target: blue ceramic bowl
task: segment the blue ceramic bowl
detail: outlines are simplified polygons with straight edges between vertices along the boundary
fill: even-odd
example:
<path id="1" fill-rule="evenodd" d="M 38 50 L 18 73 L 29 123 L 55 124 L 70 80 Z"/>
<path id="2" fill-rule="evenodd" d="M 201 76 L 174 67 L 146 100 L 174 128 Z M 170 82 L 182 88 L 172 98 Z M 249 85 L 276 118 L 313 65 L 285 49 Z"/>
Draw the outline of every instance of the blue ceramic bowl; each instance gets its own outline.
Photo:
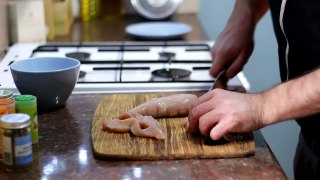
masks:
<path id="1" fill-rule="evenodd" d="M 79 74 L 80 68 L 80 61 L 75 59 L 70 58 L 50 57 L 41 57 L 37 58 L 32 58 L 15 62 L 10 65 L 10 69 L 13 77 L 14 82 L 18 90 L 22 94 L 29 94 L 33 95 L 37 97 L 38 108 L 41 110 L 51 110 L 59 108 L 64 107 L 77 82 Z"/>

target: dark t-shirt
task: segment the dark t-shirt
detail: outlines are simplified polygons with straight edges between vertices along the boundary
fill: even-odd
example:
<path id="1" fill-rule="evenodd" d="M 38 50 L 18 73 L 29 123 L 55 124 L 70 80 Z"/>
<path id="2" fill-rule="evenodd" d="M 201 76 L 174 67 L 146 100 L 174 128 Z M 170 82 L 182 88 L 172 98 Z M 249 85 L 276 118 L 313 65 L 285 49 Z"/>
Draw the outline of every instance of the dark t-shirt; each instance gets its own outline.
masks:
<path id="1" fill-rule="evenodd" d="M 269 0 L 269 3 L 274 26 L 274 29 L 278 43 L 278 45 L 280 72 L 282 81 L 287 81 L 287 75 L 289 79 L 293 79 L 309 72 L 319 67 L 320 63 L 320 0 L 286 0 L 286 3 L 283 15 L 283 27 L 286 35 L 282 31 L 280 25 L 280 13 L 282 0 Z M 320 140 L 320 113 L 306 118 L 296 119 L 301 128 L 302 133 L 306 139 L 310 137 Z M 288 69 L 287 71 L 286 58 L 286 49 L 288 45 Z"/>

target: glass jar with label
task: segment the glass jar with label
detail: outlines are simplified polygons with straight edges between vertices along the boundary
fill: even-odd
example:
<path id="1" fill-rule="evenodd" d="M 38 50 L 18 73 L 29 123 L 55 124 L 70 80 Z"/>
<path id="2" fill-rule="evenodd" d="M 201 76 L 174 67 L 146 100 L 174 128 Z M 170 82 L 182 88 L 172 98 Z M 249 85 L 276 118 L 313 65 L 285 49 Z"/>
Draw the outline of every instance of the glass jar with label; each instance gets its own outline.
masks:
<path id="1" fill-rule="evenodd" d="M 32 166 L 33 159 L 32 154 L 32 143 L 30 129 L 30 116 L 26 114 L 19 113 L 13 114 L 3 115 L 0 119 L 0 126 L 1 132 L 3 136 L 3 163 L 5 170 L 11 172 L 15 172 L 24 171 L 30 169 Z"/>

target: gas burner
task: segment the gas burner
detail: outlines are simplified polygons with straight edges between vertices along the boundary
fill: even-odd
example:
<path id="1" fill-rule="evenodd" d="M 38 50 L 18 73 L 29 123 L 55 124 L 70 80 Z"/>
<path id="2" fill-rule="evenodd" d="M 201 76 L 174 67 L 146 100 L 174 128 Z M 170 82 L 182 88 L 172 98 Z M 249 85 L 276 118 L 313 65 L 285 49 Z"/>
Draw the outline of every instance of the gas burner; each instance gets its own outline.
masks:
<path id="1" fill-rule="evenodd" d="M 165 69 L 159 69 L 152 72 L 153 77 L 154 76 L 168 78 L 179 79 L 189 77 L 191 73 L 191 71 L 183 69 L 169 68 Z"/>
<path id="2" fill-rule="evenodd" d="M 72 58 L 79 60 L 80 62 L 87 61 L 89 60 L 90 54 L 85 52 L 70 52 L 72 53 L 67 53 L 66 56 Z"/>
<path id="3" fill-rule="evenodd" d="M 87 73 L 85 71 L 81 71 L 81 69 L 79 73 L 79 78 L 81 78 L 85 77 Z"/>
<path id="4" fill-rule="evenodd" d="M 162 51 L 164 52 L 159 52 L 160 58 L 160 60 L 171 60 L 175 59 L 176 53 L 172 52 L 168 52 Z"/>
<path id="5" fill-rule="evenodd" d="M 85 52 L 70 52 L 72 53 L 67 53 L 66 55 L 67 57 L 76 59 L 80 61 L 80 62 L 89 61 L 90 54 Z M 87 73 L 84 71 L 80 71 L 79 76 L 79 78 L 81 78 L 85 77 Z"/>

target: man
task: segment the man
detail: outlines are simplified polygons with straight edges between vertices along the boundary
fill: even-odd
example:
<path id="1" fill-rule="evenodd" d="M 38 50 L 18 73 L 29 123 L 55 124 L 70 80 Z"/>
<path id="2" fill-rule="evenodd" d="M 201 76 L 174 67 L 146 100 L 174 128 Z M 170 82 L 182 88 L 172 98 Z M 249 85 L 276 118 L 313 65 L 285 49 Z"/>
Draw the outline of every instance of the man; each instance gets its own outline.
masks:
<path id="1" fill-rule="evenodd" d="M 227 76 L 231 78 L 241 71 L 253 51 L 254 43 L 254 32 L 256 24 L 270 7 L 276 36 L 277 37 L 281 77 L 283 83 L 263 92 L 254 94 L 246 94 L 226 91 L 221 89 L 215 89 L 203 95 L 194 103 L 189 115 L 189 123 L 188 130 L 192 132 L 198 132 L 215 140 L 219 139 L 229 132 L 245 132 L 254 130 L 289 119 L 296 119 L 301 128 L 300 138 L 295 157 L 295 178 L 320 179 L 319 173 L 320 135 L 320 71 L 318 67 L 320 63 L 320 0 L 268 0 L 236 0 L 234 9 L 224 29 L 217 39 L 212 51 L 213 64 L 210 72 L 215 78 L 222 69 L 227 68 Z"/>

